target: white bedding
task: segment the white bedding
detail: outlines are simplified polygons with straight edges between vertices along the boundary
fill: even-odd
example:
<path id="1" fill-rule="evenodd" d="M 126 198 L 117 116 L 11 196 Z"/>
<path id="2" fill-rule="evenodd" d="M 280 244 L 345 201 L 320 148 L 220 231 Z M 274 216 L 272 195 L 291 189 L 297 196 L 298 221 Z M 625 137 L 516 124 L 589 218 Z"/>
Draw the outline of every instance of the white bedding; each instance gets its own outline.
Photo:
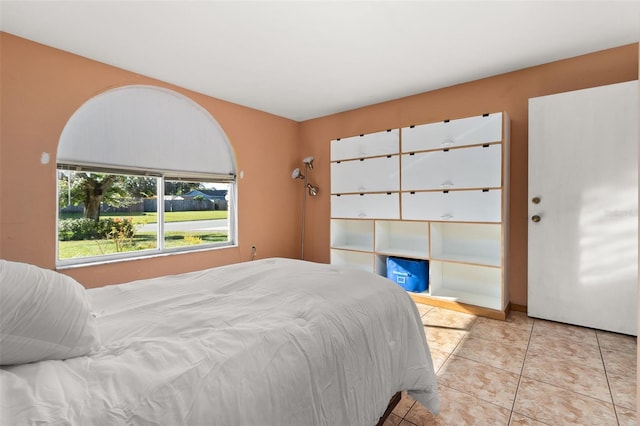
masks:
<path id="1" fill-rule="evenodd" d="M 362 271 L 288 259 L 267 259 L 189 273 L 88 290 L 103 347 L 95 354 L 64 360 L 52 360 L 0 368 L 0 425 L 45 424 L 96 425 L 275 425 L 322 425 L 374 426 L 394 392 L 405 390 L 432 411 L 438 412 L 439 404 L 432 361 L 417 309 L 405 291 L 391 281 Z"/>

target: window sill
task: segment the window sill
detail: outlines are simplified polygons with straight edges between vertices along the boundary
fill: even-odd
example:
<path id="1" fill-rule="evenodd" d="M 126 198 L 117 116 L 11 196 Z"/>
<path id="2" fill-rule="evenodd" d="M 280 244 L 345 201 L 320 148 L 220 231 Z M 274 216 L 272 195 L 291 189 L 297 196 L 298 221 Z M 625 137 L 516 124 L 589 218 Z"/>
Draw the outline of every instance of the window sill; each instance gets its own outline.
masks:
<path id="1" fill-rule="evenodd" d="M 202 247 L 197 249 L 189 248 L 169 250 L 162 252 L 147 252 L 143 254 L 125 255 L 120 257 L 93 259 L 88 260 L 74 259 L 66 261 L 56 261 L 56 270 L 59 271 L 77 269 L 87 267 L 112 264 L 149 259 L 178 255 L 182 255 L 235 248 L 239 246 L 235 243 L 227 243 L 229 244 Z"/>

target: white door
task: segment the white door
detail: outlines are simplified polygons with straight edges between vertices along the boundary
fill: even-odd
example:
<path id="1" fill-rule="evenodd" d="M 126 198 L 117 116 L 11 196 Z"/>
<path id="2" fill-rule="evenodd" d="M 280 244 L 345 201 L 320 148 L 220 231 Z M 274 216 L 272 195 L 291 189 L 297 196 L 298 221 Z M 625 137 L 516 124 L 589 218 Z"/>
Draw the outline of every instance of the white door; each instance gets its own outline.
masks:
<path id="1" fill-rule="evenodd" d="M 528 315 L 535 317 L 628 334 L 637 335 L 638 207 L 638 83 L 630 82 L 529 99 Z"/>

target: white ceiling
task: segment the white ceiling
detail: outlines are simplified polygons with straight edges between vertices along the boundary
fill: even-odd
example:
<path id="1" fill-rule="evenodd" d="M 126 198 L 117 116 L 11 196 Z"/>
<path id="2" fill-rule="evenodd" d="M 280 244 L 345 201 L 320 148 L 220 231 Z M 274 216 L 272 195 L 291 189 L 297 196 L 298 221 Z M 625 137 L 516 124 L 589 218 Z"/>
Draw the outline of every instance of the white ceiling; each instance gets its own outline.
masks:
<path id="1" fill-rule="evenodd" d="M 299 121 L 317 117 L 578 55 L 640 41 L 640 1 L 227 1 L 113 1 L 95 0 L 55 1 L 2 1 L 0 5 L 0 30 L 215 97 Z"/>

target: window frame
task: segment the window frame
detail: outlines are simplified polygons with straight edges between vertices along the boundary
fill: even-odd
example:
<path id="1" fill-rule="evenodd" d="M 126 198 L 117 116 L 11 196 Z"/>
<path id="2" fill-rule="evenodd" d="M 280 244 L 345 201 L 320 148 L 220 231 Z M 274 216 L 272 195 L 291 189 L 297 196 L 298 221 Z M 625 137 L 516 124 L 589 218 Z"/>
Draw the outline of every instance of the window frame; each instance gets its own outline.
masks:
<path id="1" fill-rule="evenodd" d="M 57 163 L 56 168 L 56 225 L 55 230 L 56 252 L 56 268 L 61 269 L 68 267 L 86 266 L 96 264 L 101 264 L 171 255 L 214 250 L 226 248 L 237 247 L 237 175 L 225 175 L 194 173 L 185 173 L 170 171 L 165 172 L 101 166 Z M 80 172 L 123 175 L 128 176 L 153 177 L 157 178 L 157 223 L 156 234 L 157 247 L 155 248 L 91 256 L 63 259 L 59 257 L 60 191 L 58 179 L 58 172 L 66 170 L 76 172 Z M 166 248 L 165 243 L 165 226 L 164 205 L 165 189 L 165 181 L 177 181 L 217 183 L 228 185 L 227 219 L 228 227 L 227 241 Z"/>
<path id="2" fill-rule="evenodd" d="M 224 242 L 167 248 L 162 245 L 155 249 L 114 254 L 59 260 L 58 234 L 56 236 L 56 266 L 79 265 L 109 262 L 124 259 L 158 256 L 238 246 L 238 196 L 237 163 L 233 147 L 223 128 L 206 108 L 180 92 L 154 85 L 135 84 L 110 88 L 87 99 L 70 117 L 63 129 L 58 142 L 56 161 L 58 167 L 102 173 L 141 175 L 148 176 L 157 174 L 162 181 L 158 188 L 158 195 L 164 200 L 164 180 L 193 180 L 203 182 L 219 182 L 228 184 L 228 240 Z M 164 240 L 164 203 L 160 203 L 162 218 L 158 218 L 158 236 Z M 56 234 L 59 221 L 59 197 L 56 202 Z M 58 195 L 58 184 L 56 175 L 56 194 Z"/>

